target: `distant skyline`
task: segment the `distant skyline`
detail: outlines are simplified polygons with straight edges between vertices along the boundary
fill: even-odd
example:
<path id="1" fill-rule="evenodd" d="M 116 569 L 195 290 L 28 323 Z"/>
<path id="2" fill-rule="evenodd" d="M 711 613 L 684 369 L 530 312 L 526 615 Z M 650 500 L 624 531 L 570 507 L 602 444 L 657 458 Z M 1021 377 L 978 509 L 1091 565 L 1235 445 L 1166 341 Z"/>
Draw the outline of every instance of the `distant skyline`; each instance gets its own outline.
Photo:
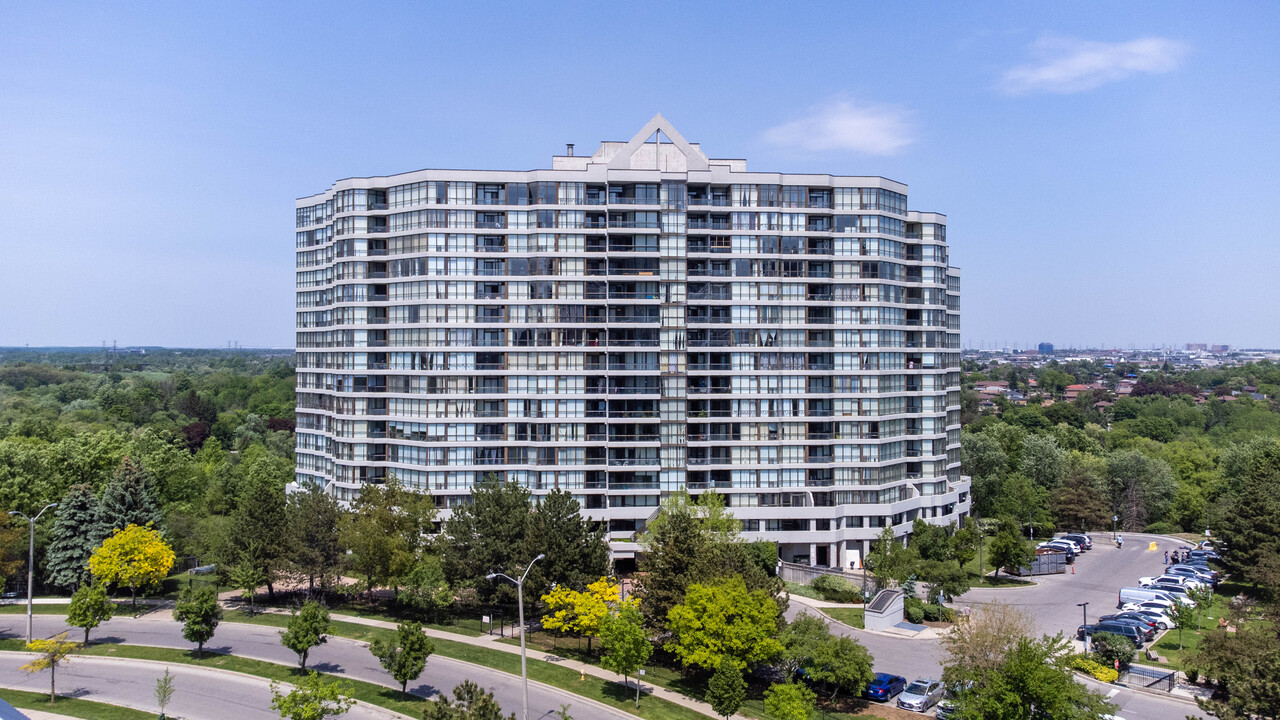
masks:
<path id="1" fill-rule="evenodd" d="M 12 4 L 0 8 L 0 203 L 6 222 L 0 233 L 0 346 L 102 345 L 289 347 L 293 344 L 293 199 L 322 191 L 338 178 L 437 168 L 529 169 L 546 167 L 569 141 L 588 153 L 602 140 L 625 140 L 658 111 L 712 157 L 746 158 L 750 170 L 885 176 L 909 184 L 910 208 L 947 213 L 953 263 L 962 268 L 962 334 L 965 345 L 1159 347 L 1195 342 L 1280 348 L 1280 229 L 1258 214 L 1280 198 L 1280 76 L 1275 71 L 1280 5 L 1272 2 L 1087 2 L 1068 5 L 871 3 L 599 4 L 232 4 Z"/>

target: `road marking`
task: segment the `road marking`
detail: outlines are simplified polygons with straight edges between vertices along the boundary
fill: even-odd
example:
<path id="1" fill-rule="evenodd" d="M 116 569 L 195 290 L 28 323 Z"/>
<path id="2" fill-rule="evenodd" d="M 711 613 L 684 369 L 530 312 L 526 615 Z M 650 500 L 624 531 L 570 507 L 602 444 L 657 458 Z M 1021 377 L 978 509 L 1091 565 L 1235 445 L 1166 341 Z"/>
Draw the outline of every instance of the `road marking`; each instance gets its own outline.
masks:
<path id="1" fill-rule="evenodd" d="M 1111 699 L 1119 692 L 1119 688 L 1113 688 L 1106 696 L 1107 699 Z"/>

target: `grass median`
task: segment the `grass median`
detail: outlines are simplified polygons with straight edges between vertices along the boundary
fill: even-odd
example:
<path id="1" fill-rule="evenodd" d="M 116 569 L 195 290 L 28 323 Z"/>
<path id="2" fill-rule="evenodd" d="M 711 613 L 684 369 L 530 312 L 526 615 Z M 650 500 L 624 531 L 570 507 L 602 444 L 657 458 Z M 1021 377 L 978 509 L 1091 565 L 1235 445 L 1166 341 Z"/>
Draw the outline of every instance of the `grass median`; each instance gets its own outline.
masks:
<path id="1" fill-rule="evenodd" d="M 41 711 L 69 717 L 87 720 L 154 720 L 156 714 L 121 706 L 69 697 L 59 696 L 56 703 L 49 704 L 49 694 L 17 690 L 2 689 L 0 696 L 16 708 Z"/>

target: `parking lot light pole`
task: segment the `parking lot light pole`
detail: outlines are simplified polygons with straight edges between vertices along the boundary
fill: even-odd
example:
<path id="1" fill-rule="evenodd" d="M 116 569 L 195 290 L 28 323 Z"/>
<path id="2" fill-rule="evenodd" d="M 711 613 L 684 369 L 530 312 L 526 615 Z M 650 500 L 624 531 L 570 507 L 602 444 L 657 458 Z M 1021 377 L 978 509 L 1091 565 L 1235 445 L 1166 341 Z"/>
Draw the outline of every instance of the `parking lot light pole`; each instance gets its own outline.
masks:
<path id="1" fill-rule="evenodd" d="M 521 654 L 521 672 L 523 687 L 522 712 L 522 720 L 528 720 L 528 687 L 526 642 L 525 638 L 526 630 L 523 609 L 523 583 L 535 563 L 544 558 L 545 554 L 538 554 L 530 563 L 518 580 L 502 573 L 491 573 L 485 577 L 489 580 L 501 577 L 515 584 L 517 588 L 519 613 Z"/>
<path id="2" fill-rule="evenodd" d="M 51 503 L 41 509 L 34 519 L 19 511 L 10 511 L 8 515 L 15 515 L 20 516 L 28 521 L 30 526 L 27 595 L 27 608 L 26 641 L 29 646 L 32 641 L 33 585 L 34 551 L 34 529 L 36 521 L 49 509 L 57 506 L 57 503 Z"/>
<path id="3" fill-rule="evenodd" d="M 1077 603 L 1077 606 L 1082 607 L 1082 625 L 1087 625 L 1087 606 L 1091 603 L 1087 602 Z M 1089 635 L 1086 631 L 1084 634 L 1084 652 L 1088 654 L 1089 646 Z"/>

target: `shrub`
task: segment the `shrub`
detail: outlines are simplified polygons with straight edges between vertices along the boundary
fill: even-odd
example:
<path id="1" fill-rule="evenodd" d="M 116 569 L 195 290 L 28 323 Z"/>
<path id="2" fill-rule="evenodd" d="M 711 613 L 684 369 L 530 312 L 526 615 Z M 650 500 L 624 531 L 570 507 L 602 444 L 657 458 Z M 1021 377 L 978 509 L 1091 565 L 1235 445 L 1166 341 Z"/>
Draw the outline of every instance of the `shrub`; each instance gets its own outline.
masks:
<path id="1" fill-rule="evenodd" d="M 1115 682 L 1118 678 L 1118 672 L 1111 667 L 1107 667 L 1092 659 L 1085 655 L 1073 655 L 1070 660 L 1070 666 L 1074 669 L 1086 673 L 1100 681 L 1110 683 Z"/>
<path id="2" fill-rule="evenodd" d="M 923 602 L 917 598 L 909 597 L 904 600 L 904 615 L 907 621 L 914 624 L 919 624 L 923 622 L 925 618 L 925 610 Z"/>
<path id="3" fill-rule="evenodd" d="M 839 576 L 823 574 L 818 577 L 812 582 L 811 587 L 818 591 L 824 600 L 831 602 L 858 603 L 863 600 L 860 590 L 846 579 Z"/>
<path id="4" fill-rule="evenodd" d="M 1169 535 L 1182 532 L 1180 529 L 1169 523 L 1165 522 L 1158 522 L 1146 526 L 1143 532 L 1154 534 Z"/>
<path id="5" fill-rule="evenodd" d="M 1127 638 L 1113 633 L 1100 632 L 1094 634 L 1091 639 L 1093 654 L 1097 661 L 1106 667 L 1112 667 L 1118 659 L 1121 668 L 1126 668 L 1132 660 L 1135 650 L 1133 643 Z"/>

